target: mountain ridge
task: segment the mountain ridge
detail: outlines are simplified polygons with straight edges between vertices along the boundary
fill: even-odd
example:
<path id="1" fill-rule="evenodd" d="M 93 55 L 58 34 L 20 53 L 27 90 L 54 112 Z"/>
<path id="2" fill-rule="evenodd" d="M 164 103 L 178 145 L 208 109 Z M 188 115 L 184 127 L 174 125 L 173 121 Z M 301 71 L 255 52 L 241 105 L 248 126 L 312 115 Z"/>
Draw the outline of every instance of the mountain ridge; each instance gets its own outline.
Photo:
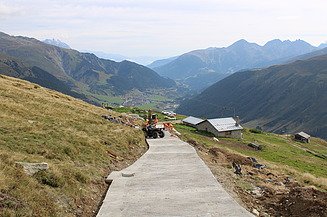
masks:
<path id="1" fill-rule="evenodd" d="M 253 127 L 259 126 L 266 130 L 281 133 L 293 133 L 297 131 L 305 131 L 313 135 L 327 139 L 327 115 L 326 111 L 327 105 L 327 54 L 323 55 L 317 56 L 302 60 L 297 60 L 287 64 L 273 66 L 263 69 L 240 71 L 214 84 L 192 99 L 184 101 L 177 110 L 178 113 L 202 117 L 204 116 L 209 118 L 230 115 L 235 111 L 248 126 Z"/>
<path id="2" fill-rule="evenodd" d="M 93 54 L 87 53 L 81 53 L 75 50 L 69 49 L 65 49 L 55 46 L 46 44 L 33 38 L 18 36 L 11 36 L 4 33 L 0 33 L 0 54 L 2 54 L 17 59 L 29 68 L 36 67 L 52 75 L 62 82 L 73 91 L 87 97 L 89 101 L 99 104 L 103 98 L 115 95 L 122 95 L 131 90 L 136 89 L 143 91 L 147 89 L 172 88 L 176 85 L 173 80 L 159 76 L 156 72 L 144 66 L 128 61 L 116 62 L 99 58 Z M 0 68 L 0 73 L 5 73 L 3 69 Z M 21 79 L 25 76 L 19 76 Z M 36 79 L 34 82 L 38 83 Z"/>
<path id="3" fill-rule="evenodd" d="M 41 42 L 43 42 L 50 45 L 56 46 L 61 48 L 70 49 L 72 48 L 67 44 L 63 42 L 58 39 L 46 39 Z"/>
<path id="4" fill-rule="evenodd" d="M 152 62 L 152 63 L 148 65 L 146 66 L 152 69 L 154 69 L 154 68 L 162 66 L 169 63 L 174 60 L 178 58 L 180 56 L 173 56 L 175 57 L 171 57 L 164 59 L 157 60 Z"/>
<path id="5" fill-rule="evenodd" d="M 272 40 L 261 46 L 255 43 L 247 42 L 244 38 L 235 42 L 229 46 L 220 48 L 212 47 L 205 49 L 198 49 L 181 55 L 172 61 L 168 62 L 167 64 L 152 68 L 162 76 L 167 77 L 188 85 L 192 90 L 199 91 L 209 86 L 219 80 L 235 72 L 240 70 L 260 67 L 264 67 L 278 63 L 281 63 L 278 61 L 311 52 L 317 49 L 319 49 L 302 40 L 290 41 L 291 40 L 282 41 L 278 39 Z M 197 86 L 196 82 L 197 80 L 199 83 Z"/>

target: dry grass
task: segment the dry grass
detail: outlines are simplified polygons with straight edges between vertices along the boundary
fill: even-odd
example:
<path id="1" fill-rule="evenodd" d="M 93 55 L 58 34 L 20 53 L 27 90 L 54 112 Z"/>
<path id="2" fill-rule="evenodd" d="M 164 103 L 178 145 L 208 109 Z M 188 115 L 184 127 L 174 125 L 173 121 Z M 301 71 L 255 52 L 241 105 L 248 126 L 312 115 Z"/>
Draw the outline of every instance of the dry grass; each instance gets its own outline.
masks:
<path id="1" fill-rule="evenodd" d="M 0 216 L 92 216 L 99 200 L 105 189 L 104 178 L 110 170 L 119 169 L 138 158 L 146 149 L 143 134 L 139 131 L 126 126 L 111 123 L 101 118 L 101 115 L 110 113 L 108 111 L 73 98 L 41 87 L 37 85 L 17 79 L 10 78 L 5 76 L 0 76 L 0 191 Z M 50 168 L 48 172 L 39 176 L 27 176 L 20 167 L 15 166 L 15 161 L 38 162 L 47 162 Z M 59 182 L 53 186 L 41 182 L 48 178 L 50 183 Z M 108 152 L 117 154 L 117 158 L 112 157 Z"/>
<path id="2" fill-rule="evenodd" d="M 299 180 L 300 178 L 301 182 L 303 182 L 310 185 L 316 186 L 327 191 L 327 178 L 316 177 L 313 175 L 309 173 L 305 173 L 303 174 L 301 175 L 303 176 L 299 176 Z"/>

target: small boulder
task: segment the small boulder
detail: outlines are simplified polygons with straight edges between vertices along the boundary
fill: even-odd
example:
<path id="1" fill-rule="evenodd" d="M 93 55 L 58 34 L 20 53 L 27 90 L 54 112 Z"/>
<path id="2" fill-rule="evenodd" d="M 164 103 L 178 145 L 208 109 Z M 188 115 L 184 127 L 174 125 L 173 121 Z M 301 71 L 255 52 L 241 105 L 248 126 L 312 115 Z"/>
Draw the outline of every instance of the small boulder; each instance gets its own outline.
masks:
<path id="1" fill-rule="evenodd" d="M 253 208 L 252 213 L 256 215 L 256 216 L 260 216 L 260 214 L 258 210 L 254 209 Z"/>
<path id="2" fill-rule="evenodd" d="M 262 145 L 261 145 L 254 143 L 249 143 L 248 146 L 254 149 L 260 151 L 258 150 L 262 150 Z"/>
<path id="3" fill-rule="evenodd" d="M 36 163 L 20 162 L 15 162 L 17 166 L 18 165 L 19 165 L 23 167 L 24 171 L 26 174 L 31 176 L 38 172 L 38 171 L 47 170 L 49 169 L 48 163 Z"/>
<path id="4" fill-rule="evenodd" d="M 262 195 L 262 191 L 260 187 L 256 187 L 251 191 L 252 195 L 254 195 L 256 198 L 264 196 Z"/>

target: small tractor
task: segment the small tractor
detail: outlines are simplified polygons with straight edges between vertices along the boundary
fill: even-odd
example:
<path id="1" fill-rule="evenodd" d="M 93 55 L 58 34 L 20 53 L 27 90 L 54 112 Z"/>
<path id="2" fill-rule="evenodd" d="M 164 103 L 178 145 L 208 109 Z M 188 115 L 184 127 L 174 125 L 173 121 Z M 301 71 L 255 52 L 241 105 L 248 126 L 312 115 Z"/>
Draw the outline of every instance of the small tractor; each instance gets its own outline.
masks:
<path id="1" fill-rule="evenodd" d="M 164 130 L 164 126 L 160 124 L 158 124 L 158 119 L 156 114 L 152 114 L 152 112 L 150 109 L 148 112 L 148 117 L 144 126 L 142 129 L 144 131 L 146 138 L 151 138 L 155 139 L 159 137 L 162 138 L 165 136 Z"/>

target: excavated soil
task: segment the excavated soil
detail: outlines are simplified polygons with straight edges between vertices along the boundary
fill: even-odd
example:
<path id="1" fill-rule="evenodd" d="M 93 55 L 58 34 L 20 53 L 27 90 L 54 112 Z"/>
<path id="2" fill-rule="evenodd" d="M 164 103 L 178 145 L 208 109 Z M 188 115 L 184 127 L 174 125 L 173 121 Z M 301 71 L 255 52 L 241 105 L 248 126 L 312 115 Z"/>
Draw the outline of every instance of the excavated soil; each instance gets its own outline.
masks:
<path id="1" fill-rule="evenodd" d="M 277 202 L 272 201 L 271 206 L 274 216 L 301 216 L 314 217 L 327 216 L 327 193 L 319 191 L 312 188 L 294 187 L 296 188 L 291 188 L 289 193 L 277 197 Z"/>

